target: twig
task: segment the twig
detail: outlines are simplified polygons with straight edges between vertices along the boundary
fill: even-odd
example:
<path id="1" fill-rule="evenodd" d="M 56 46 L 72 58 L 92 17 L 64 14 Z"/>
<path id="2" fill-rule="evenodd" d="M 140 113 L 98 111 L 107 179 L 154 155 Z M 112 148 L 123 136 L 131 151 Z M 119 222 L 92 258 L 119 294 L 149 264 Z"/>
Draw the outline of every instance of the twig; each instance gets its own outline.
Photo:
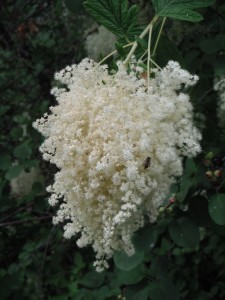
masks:
<path id="1" fill-rule="evenodd" d="M 205 98 L 208 94 L 214 90 L 213 86 L 212 88 L 211 88 L 204 93 L 199 99 L 198 101 L 200 101 Z"/>
<path id="2" fill-rule="evenodd" d="M 22 220 L 13 221 L 4 223 L 0 223 L 0 226 L 4 227 L 5 226 L 13 225 L 17 224 L 21 224 L 29 222 L 32 222 L 30 223 L 37 221 L 47 219 L 52 218 L 52 215 L 48 216 L 37 217 L 32 219 Z"/>
<path id="3" fill-rule="evenodd" d="M 164 17 L 159 31 L 155 45 L 152 53 L 152 56 L 154 56 L 158 45 L 159 41 L 163 28 L 164 25 L 166 20 L 166 17 Z"/>
<path id="4" fill-rule="evenodd" d="M 149 32 L 150 26 L 151 28 L 156 21 L 157 21 L 158 17 L 154 17 L 152 20 L 140 35 L 139 38 L 141 39 L 145 37 Z M 125 67 L 128 63 L 131 57 L 135 51 L 138 45 L 138 43 L 136 40 L 133 44 L 133 45 L 125 61 L 124 62 Z"/>
<path id="5" fill-rule="evenodd" d="M 18 209 L 7 216 L 0 220 L 0 224 L 6 220 L 13 216 L 19 212 L 26 209 L 30 207 L 33 203 L 29 203 L 29 204 L 25 206 Z"/>
<path id="6" fill-rule="evenodd" d="M 42 273 L 44 266 L 45 260 L 47 253 L 48 248 L 50 241 L 50 240 L 54 233 L 57 227 L 58 226 L 53 226 L 50 231 L 48 235 L 48 236 L 45 246 L 44 254 L 42 260 L 40 269 L 41 273 Z"/>

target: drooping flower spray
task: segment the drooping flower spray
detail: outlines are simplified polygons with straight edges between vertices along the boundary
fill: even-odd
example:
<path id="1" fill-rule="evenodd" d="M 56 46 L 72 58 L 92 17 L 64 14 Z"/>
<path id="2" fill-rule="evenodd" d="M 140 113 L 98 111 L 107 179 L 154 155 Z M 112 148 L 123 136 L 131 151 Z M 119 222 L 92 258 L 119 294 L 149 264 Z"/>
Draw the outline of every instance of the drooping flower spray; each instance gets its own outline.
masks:
<path id="1" fill-rule="evenodd" d="M 46 138 L 40 149 L 44 158 L 57 166 L 59 171 L 55 175 L 55 181 L 47 190 L 52 194 L 49 200 L 50 205 L 60 204 L 57 214 L 52 221 L 56 223 L 66 221 L 64 235 L 67 239 L 78 234 L 77 246 L 82 247 L 91 244 L 96 254 L 95 266 L 98 272 L 108 267 L 108 261 L 116 250 L 125 252 L 131 256 L 135 250 L 132 243 L 132 234 L 144 225 L 144 217 L 147 213 L 150 222 L 156 221 L 158 210 L 169 190 L 171 185 L 183 173 L 182 162 L 184 157 L 195 157 L 200 151 L 200 144 L 201 135 L 193 124 L 193 111 L 189 96 L 182 87 L 186 88 L 196 84 L 198 78 L 180 67 L 179 63 L 171 61 L 161 70 L 152 58 L 151 34 L 156 19 L 155 17 L 139 37 L 142 38 L 148 34 L 148 51 L 143 54 L 147 56 L 147 72 L 140 66 L 140 62 L 132 58 L 137 47 L 137 42 L 129 44 L 132 48 L 124 61 L 117 61 L 117 70 L 110 73 L 107 66 L 87 58 L 76 65 L 69 66 L 55 74 L 55 79 L 65 86 L 62 88 L 53 87 L 52 92 L 58 103 L 55 107 L 50 107 L 50 113 L 45 115 L 34 123 L 34 127 Z M 152 51 L 156 51 L 156 44 Z"/>

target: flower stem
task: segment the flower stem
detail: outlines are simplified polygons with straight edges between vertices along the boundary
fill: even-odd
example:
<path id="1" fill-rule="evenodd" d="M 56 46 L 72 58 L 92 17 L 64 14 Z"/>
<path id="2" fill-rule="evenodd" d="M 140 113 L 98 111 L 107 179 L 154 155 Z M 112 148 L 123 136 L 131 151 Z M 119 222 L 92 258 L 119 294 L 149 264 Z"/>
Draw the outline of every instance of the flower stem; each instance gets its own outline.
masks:
<path id="1" fill-rule="evenodd" d="M 152 29 L 152 24 L 149 29 L 149 33 L 148 44 L 148 52 L 147 67 L 147 80 L 148 86 L 149 88 L 150 74 L 150 70 L 151 72 L 150 68 L 151 70 L 150 66 L 151 50 L 151 45 Z"/>
<path id="2" fill-rule="evenodd" d="M 147 33 L 148 33 L 150 29 L 156 21 L 159 18 L 155 16 L 152 20 L 140 35 L 139 37 L 140 39 L 144 38 Z M 138 45 L 139 44 L 135 41 L 133 44 L 133 45 L 130 51 L 127 56 L 125 62 L 124 60 L 124 65 L 127 66 L 128 62 L 129 62 L 131 57 L 135 51 Z"/>
<path id="3" fill-rule="evenodd" d="M 101 60 L 98 64 L 98 66 L 102 64 L 102 63 L 113 55 L 117 53 L 119 51 L 115 50 L 109 54 Z M 130 43 L 125 45 L 124 44 L 123 48 L 126 48 L 133 45 L 135 43 L 133 42 Z"/>
<path id="4" fill-rule="evenodd" d="M 164 17 L 159 31 L 155 45 L 152 53 L 152 56 L 154 56 L 158 45 L 159 41 L 162 31 L 164 25 L 166 20 L 166 17 Z"/>

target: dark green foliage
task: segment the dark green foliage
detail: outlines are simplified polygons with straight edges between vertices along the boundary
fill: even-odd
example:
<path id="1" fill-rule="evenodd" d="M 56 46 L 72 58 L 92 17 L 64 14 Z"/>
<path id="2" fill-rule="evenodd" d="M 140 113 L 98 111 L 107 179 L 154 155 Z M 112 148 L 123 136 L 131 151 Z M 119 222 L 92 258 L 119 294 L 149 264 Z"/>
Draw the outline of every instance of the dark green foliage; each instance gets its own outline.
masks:
<path id="1" fill-rule="evenodd" d="M 152 0 L 155 10 L 157 16 L 174 18 L 175 19 L 197 22 L 201 21 L 203 18 L 200 14 L 193 10 L 198 8 L 205 7 L 209 6 L 213 4 L 214 0 L 199 0 L 201 1 L 193 0 Z"/>
<path id="2" fill-rule="evenodd" d="M 189 219 L 185 217 L 181 217 L 170 224 L 169 228 L 169 232 L 172 239 L 178 246 L 189 248 L 187 247 L 194 247 L 198 246 L 200 240 L 200 236 L 198 227 Z"/>
<path id="3" fill-rule="evenodd" d="M 121 252 L 115 252 L 114 257 L 114 261 L 116 266 L 120 269 L 124 271 L 129 271 L 133 269 L 141 262 L 142 262 L 144 256 L 144 252 L 139 250 L 140 251 L 136 251 L 132 256 L 127 256 L 125 253 Z"/>
<path id="4" fill-rule="evenodd" d="M 225 217 L 224 219 L 225 213 L 225 194 L 214 194 L 209 200 L 209 213 L 214 222 L 220 225 L 225 225 Z"/>
<path id="5" fill-rule="evenodd" d="M 133 40 L 135 35 L 139 32 L 136 24 L 138 16 L 138 6 L 134 5 L 128 8 L 128 0 L 86 0 L 84 3 L 86 10 L 93 18 L 112 32 L 119 37 L 124 39 L 128 41 Z"/>
<path id="6" fill-rule="evenodd" d="M 224 37 L 225 33 L 225 6 L 222 1 L 216 1 L 211 8 L 212 0 L 200 1 L 152 1 L 159 19 L 152 36 L 155 42 L 162 17 L 176 18 L 195 22 L 205 18 L 201 23 L 202 29 L 196 35 L 195 28 L 178 42 L 169 37 L 169 33 L 174 23 L 170 19 L 166 23 L 154 59 L 162 67 L 171 59 L 177 60 L 190 71 L 199 75 L 200 79 L 199 84 L 189 92 L 193 100 L 194 111 L 205 114 L 207 124 L 203 130 L 202 153 L 195 159 L 187 159 L 184 163 L 184 175 L 175 183 L 166 199 L 156 223 L 150 225 L 146 216 L 147 225 L 134 234 L 133 241 L 137 252 L 131 257 L 117 251 L 111 261 L 109 270 L 99 274 L 93 269 L 94 254 L 91 248 L 77 249 L 75 239 L 64 240 L 62 227 L 52 225 L 51 220 L 55 212 L 47 203 L 48 196 L 44 189 L 53 181 L 54 167 L 44 162 L 38 150 L 43 138 L 32 128 L 32 122 L 48 110 L 48 106 L 56 104 L 49 92 L 53 83 L 53 73 L 70 64 L 79 62 L 85 55 L 83 48 L 84 33 L 91 22 L 82 7 L 82 1 L 65 0 L 65 4 L 75 15 L 70 14 L 61 0 L 55 1 L 46 1 L 9 0 L 1 2 L 0 21 L 0 95 L 1 99 L 0 168 L 0 298 L 6 300 L 22 299 L 26 300 L 65 300 L 69 299 L 84 300 L 112 300 L 124 297 L 128 300 L 174 300 L 178 299 L 225 300 L 225 242 L 225 181 L 224 158 L 225 154 L 224 137 L 218 125 L 217 112 L 217 93 L 213 90 L 214 76 L 225 75 Z M 95 19 L 117 35 L 119 42 L 115 44 L 120 58 L 125 58 L 128 50 L 122 47 L 128 42 L 136 39 L 139 45 L 136 53 L 139 57 L 147 48 L 146 39 L 136 38 L 140 31 L 137 18 L 139 9 L 137 1 L 86 0 L 85 8 Z M 16 178 L 23 172 L 28 172 L 37 167 L 41 170 L 42 177 L 37 178 L 25 195 L 13 197 L 11 193 L 11 180 Z M 202 7 L 206 7 L 198 13 L 194 10 Z M 181 21 L 181 25 L 196 26 Z M 115 67 L 114 63 L 110 61 L 110 67 Z"/>

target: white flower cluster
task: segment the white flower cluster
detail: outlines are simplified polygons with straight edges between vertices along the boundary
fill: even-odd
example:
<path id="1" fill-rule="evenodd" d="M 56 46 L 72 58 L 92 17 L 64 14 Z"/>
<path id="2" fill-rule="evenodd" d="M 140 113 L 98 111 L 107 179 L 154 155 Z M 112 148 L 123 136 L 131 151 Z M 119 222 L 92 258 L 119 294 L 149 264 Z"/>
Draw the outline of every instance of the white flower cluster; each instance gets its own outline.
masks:
<path id="1" fill-rule="evenodd" d="M 23 171 L 15 178 L 10 181 L 11 193 L 12 196 L 16 198 L 21 198 L 29 194 L 32 190 L 32 186 L 35 182 L 39 182 L 43 183 L 43 176 L 39 168 L 34 168 L 33 166 L 29 172 Z"/>
<path id="2" fill-rule="evenodd" d="M 100 53 L 104 56 L 116 49 L 115 48 L 116 36 L 108 30 L 103 26 L 99 26 L 97 30 L 87 36 L 85 43 L 85 48 L 87 52 L 88 56 L 96 61 L 99 59 L 99 55 Z"/>
<path id="3" fill-rule="evenodd" d="M 225 77 L 223 77 L 215 79 L 214 90 L 218 92 L 219 99 L 217 113 L 219 121 L 219 125 L 223 128 L 225 129 Z"/>
<path id="4" fill-rule="evenodd" d="M 192 106 L 186 93 L 180 92 L 183 86 L 187 87 L 195 84 L 198 78 L 181 69 L 177 62 L 170 61 L 162 71 L 155 70 L 155 77 L 150 80 L 150 86 L 147 87 L 146 81 L 133 71 L 129 75 L 122 63 L 118 63 L 118 70 L 114 75 L 110 75 L 106 66 L 97 65 L 94 61 L 85 58 L 80 64 L 69 66 L 55 75 L 56 79 L 66 86 L 65 88 L 55 88 L 51 91 L 58 101 L 58 105 L 50 108 L 51 113 L 36 121 L 34 125 L 46 138 L 40 148 L 44 158 L 57 166 L 59 170 L 55 177 L 55 183 L 47 190 L 52 193 L 49 204 L 54 205 L 60 200 L 61 204 L 57 214 L 53 221 L 57 223 L 66 220 L 64 236 L 68 238 L 80 233 L 77 245 L 81 247 L 91 244 L 96 253 L 96 269 L 100 271 L 108 266 L 107 261 L 113 254 L 114 250 L 123 250 L 130 256 L 135 252 L 131 239 L 134 232 L 143 225 L 145 213 L 149 215 L 150 221 L 155 221 L 158 214 L 158 209 L 176 178 L 182 174 L 182 156 L 192 157 L 201 151 L 199 143 L 201 136 L 197 129 L 193 126 L 193 115 Z"/>

